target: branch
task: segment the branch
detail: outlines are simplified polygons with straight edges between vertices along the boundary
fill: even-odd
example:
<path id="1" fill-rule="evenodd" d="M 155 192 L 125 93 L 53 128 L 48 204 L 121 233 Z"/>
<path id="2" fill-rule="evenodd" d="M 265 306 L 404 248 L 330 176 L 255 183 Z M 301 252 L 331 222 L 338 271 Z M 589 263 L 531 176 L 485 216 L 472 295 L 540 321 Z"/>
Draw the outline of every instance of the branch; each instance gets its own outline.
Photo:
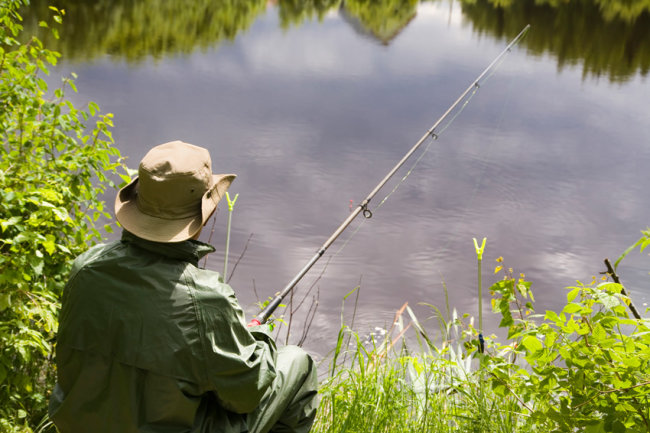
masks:
<path id="1" fill-rule="evenodd" d="M 493 373 L 491 371 L 489 374 L 504 385 L 519 403 L 524 407 L 532 414 L 534 411 L 520 398 L 508 384 L 506 381 L 500 378 Z"/>
<path id="2" fill-rule="evenodd" d="M 617 392 L 626 392 L 632 389 L 648 385 L 650 385 L 650 381 L 646 381 L 629 387 L 623 388 L 611 389 L 602 391 L 600 390 L 596 390 L 597 393 L 589 399 L 580 404 L 576 405 L 573 409 L 578 409 L 583 406 L 591 402 L 600 395 L 602 395 Z"/>
<path id="3" fill-rule="evenodd" d="M 255 233 L 251 233 L 248 238 L 246 242 L 243 250 L 233 267 L 227 281 L 225 282 L 229 282 L 232 278 L 237 267 L 239 263 L 242 259 L 245 254 L 249 244 L 254 234 Z"/>
<path id="4" fill-rule="evenodd" d="M 614 282 L 621 285 L 621 294 L 627 297 L 629 301 L 628 305 L 632 313 L 636 319 L 641 320 L 641 317 L 638 311 L 632 302 L 632 301 L 625 288 L 621 283 L 619 278 L 607 257 L 604 261 L 607 268 L 607 273 L 613 278 Z"/>
<path id="5" fill-rule="evenodd" d="M 306 317 L 302 335 L 297 345 L 301 348 L 304 343 L 313 322 L 319 302 L 319 294 L 321 290 L 317 289 L 317 295 L 313 298 L 312 303 Z"/>

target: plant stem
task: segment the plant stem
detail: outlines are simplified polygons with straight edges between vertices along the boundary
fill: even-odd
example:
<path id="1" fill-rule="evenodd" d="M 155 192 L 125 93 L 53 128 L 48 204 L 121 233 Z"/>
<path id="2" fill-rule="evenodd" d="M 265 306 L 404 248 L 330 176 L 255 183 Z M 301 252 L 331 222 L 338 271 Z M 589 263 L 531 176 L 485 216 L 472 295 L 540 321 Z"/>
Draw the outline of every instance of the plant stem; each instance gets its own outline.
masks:
<path id="1" fill-rule="evenodd" d="M 483 329 L 482 306 L 482 259 L 483 258 L 479 257 L 478 262 L 478 292 L 479 304 L 478 308 L 479 316 L 479 333 L 481 334 L 483 333 Z"/>
<path id="2" fill-rule="evenodd" d="M 482 307 L 482 256 L 484 251 L 487 238 L 483 238 L 481 246 L 479 248 L 476 238 L 473 239 L 478 261 L 478 296 L 479 330 L 479 348 L 480 354 L 484 352 L 483 328 Z"/>

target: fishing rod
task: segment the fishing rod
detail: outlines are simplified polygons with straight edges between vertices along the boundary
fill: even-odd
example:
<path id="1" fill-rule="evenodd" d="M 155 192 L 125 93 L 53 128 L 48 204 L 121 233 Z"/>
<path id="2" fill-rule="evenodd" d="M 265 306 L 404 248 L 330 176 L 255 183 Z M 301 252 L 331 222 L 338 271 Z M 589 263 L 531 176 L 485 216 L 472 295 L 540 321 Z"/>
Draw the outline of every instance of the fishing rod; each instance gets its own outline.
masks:
<path id="1" fill-rule="evenodd" d="M 473 89 L 480 87 L 480 82 L 488 73 L 511 49 L 527 32 L 530 28 L 530 24 L 525 27 L 470 85 L 435 123 L 427 131 L 422 137 L 387 174 L 368 195 L 350 214 L 326 241 L 309 261 L 300 271 L 265 307 L 249 324 L 249 326 L 264 324 L 282 301 L 294 288 L 297 284 L 341 234 L 361 212 L 366 219 L 372 217 L 372 213 L 368 208 L 368 204 L 379 191 L 417 150 L 428 137 L 439 138 L 435 133 L 436 129 L 444 120 L 464 99 Z"/>

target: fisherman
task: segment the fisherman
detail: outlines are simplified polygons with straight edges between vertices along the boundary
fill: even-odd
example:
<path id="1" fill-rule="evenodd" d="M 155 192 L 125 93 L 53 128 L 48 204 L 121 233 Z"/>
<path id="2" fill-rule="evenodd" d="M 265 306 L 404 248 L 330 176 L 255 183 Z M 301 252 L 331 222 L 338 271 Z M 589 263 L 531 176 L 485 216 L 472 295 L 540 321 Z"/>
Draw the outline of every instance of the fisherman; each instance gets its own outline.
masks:
<path id="1" fill-rule="evenodd" d="M 316 410 L 317 378 L 314 362 L 306 352 L 295 346 L 276 347 L 267 325 L 247 326 L 234 293 L 218 273 L 198 268 L 199 259 L 216 249 L 196 239 L 235 178 L 233 174 L 212 174 L 210 153 L 203 148 L 175 140 L 152 148 L 139 164 L 138 177 L 119 191 L 115 203 L 116 218 L 124 229 L 121 240 L 91 248 L 75 260 L 64 294 L 56 347 L 57 383 L 51 396 L 49 414 L 61 433 L 211 432 L 309 432 Z"/>

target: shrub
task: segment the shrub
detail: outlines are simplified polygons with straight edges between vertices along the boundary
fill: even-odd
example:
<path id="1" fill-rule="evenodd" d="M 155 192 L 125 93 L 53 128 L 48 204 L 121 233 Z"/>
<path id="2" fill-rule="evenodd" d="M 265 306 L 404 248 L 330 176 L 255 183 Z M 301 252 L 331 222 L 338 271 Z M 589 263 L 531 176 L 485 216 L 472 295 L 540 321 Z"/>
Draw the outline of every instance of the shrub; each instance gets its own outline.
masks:
<path id="1" fill-rule="evenodd" d="M 111 114 L 100 114 L 97 104 L 89 103 L 87 110 L 77 109 L 65 96 L 67 90 L 76 91 L 73 79 L 65 77 L 60 87 L 52 90 L 45 79 L 49 68 L 56 64 L 60 54 L 46 49 L 38 39 L 23 36 L 19 8 L 27 4 L 28 0 L 6 0 L 0 8 L 0 131 L 2 142 L 0 149 L 0 320 L 0 430 L 5 432 L 18 431 L 31 431 L 45 416 L 49 391 L 55 374 L 52 357 L 57 320 L 58 302 L 72 258 L 102 237 L 95 226 L 99 218 L 110 218 L 100 198 L 108 185 L 113 185 L 108 176 L 124 172 L 118 150 L 112 146 Z M 52 8 L 54 21 L 60 24 L 63 12 Z"/>
<path id="2" fill-rule="evenodd" d="M 501 325 L 507 328 L 511 344 L 499 348 L 502 353 L 509 353 L 510 357 L 486 355 L 482 359 L 482 365 L 490 372 L 493 391 L 501 395 L 514 395 L 521 404 L 537 429 L 552 432 L 623 432 L 650 432 L 650 319 L 632 319 L 628 311 L 630 299 L 622 293 L 622 286 L 618 283 L 593 281 L 589 284 L 580 283 L 569 289 L 566 304 L 560 312 L 548 311 L 543 315 L 526 314 L 532 311 L 532 302 L 526 302 L 522 297 L 531 298 L 530 283 L 509 275 L 491 287 L 496 296 L 493 302 L 495 310 L 501 313 L 503 318 Z M 515 362 L 516 357 L 524 358 L 519 362 Z"/>

